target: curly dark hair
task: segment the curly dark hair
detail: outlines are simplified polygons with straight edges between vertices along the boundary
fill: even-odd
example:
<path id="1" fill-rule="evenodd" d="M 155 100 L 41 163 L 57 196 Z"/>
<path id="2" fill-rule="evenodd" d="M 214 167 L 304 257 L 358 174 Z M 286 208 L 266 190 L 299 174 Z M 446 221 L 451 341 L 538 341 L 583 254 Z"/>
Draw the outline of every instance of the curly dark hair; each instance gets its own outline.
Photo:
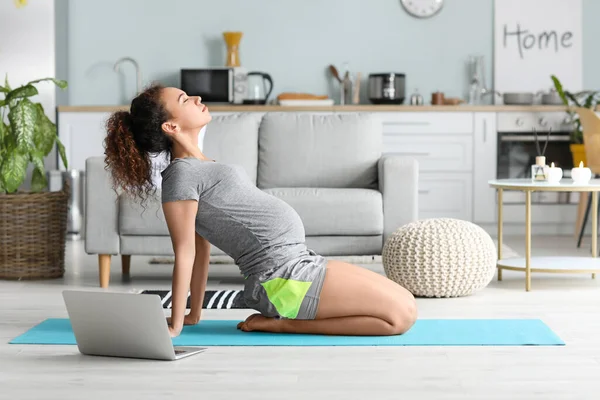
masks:
<path id="1" fill-rule="evenodd" d="M 130 111 L 118 111 L 112 114 L 106 123 L 107 135 L 104 142 L 106 169 L 110 171 L 112 178 L 114 190 L 122 189 L 143 201 L 150 195 L 154 193 L 156 189 L 152 181 L 152 166 L 151 157 L 155 154 L 166 152 L 171 160 L 172 154 L 172 140 L 162 131 L 162 124 L 168 120 L 170 116 L 161 100 L 160 96 L 164 87 L 159 84 L 153 84 L 131 101 Z"/>

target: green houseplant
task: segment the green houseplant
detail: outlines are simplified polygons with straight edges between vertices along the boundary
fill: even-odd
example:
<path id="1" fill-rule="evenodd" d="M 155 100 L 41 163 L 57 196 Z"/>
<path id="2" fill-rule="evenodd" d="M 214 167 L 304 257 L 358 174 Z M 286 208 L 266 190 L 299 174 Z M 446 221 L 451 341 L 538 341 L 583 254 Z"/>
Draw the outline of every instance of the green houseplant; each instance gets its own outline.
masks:
<path id="1" fill-rule="evenodd" d="M 64 90 L 67 82 L 51 78 L 37 79 L 12 90 L 6 76 L 4 85 L 0 85 L 0 93 L 4 94 L 0 101 L 0 244 L 0 279 L 35 279 L 61 277 L 64 272 L 64 256 L 69 193 L 68 184 L 60 192 L 51 192 L 47 190 L 47 179 L 43 159 L 57 146 L 63 165 L 68 166 L 64 147 L 58 138 L 56 125 L 48 119 L 41 104 L 30 99 L 38 94 L 36 85 L 48 80 Z M 20 190 L 26 178 L 28 167 L 33 165 L 30 190 Z"/>
<path id="2" fill-rule="evenodd" d="M 595 109 L 600 101 L 600 92 L 596 91 L 584 91 L 573 93 L 564 89 L 559 79 L 553 74 L 551 78 L 554 84 L 555 89 L 561 98 L 564 104 L 568 107 L 567 112 L 573 124 L 573 130 L 571 133 L 571 143 L 570 147 L 573 158 L 573 163 L 576 167 L 581 161 L 586 165 L 584 143 L 582 126 L 574 107 L 582 107 Z"/>
<path id="3" fill-rule="evenodd" d="M 38 192 L 46 188 L 47 184 L 46 173 L 43 160 L 57 144 L 62 163 L 67 168 L 67 161 L 64 147 L 58 138 L 56 125 L 48 119 L 41 104 L 32 102 L 29 98 L 38 94 L 35 84 L 45 81 L 51 81 L 61 88 L 66 88 L 67 82 L 52 78 L 48 78 L 32 81 L 15 89 L 11 89 L 6 76 L 4 87 L 0 85 L 0 93 L 4 93 L 4 99 L 0 100 L 0 193 L 15 193 L 25 180 L 28 166 L 32 163 L 34 168 L 31 180 L 31 192 Z M 9 123 L 5 124 L 6 116 Z"/>

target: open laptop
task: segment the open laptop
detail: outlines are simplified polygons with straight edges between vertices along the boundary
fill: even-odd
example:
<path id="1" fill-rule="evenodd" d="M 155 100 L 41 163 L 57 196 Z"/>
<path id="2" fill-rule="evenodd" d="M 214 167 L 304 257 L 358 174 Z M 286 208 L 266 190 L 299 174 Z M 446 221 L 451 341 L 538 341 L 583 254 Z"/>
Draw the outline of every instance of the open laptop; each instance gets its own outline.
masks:
<path id="1" fill-rule="evenodd" d="M 87 355 L 153 359 L 158 360 L 176 360 L 202 352 L 207 348 L 195 347 L 179 347 L 173 346 L 168 327 L 159 296 L 157 295 L 92 291 L 64 290 L 63 296 L 77 344 L 80 352 Z"/>

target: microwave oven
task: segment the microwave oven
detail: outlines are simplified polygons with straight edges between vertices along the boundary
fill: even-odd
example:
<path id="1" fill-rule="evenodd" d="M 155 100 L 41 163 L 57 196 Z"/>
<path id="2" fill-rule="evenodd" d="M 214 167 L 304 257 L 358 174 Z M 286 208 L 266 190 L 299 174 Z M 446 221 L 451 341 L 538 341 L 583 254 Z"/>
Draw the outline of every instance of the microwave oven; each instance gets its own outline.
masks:
<path id="1" fill-rule="evenodd" d="M 242 104 L 247 95 L 247 71 L 242 67 L 219 67 L 215 68 L 181 69 L 181 89 L 190 96 L 200 96 L 203 103 L 217 103 Z"/>

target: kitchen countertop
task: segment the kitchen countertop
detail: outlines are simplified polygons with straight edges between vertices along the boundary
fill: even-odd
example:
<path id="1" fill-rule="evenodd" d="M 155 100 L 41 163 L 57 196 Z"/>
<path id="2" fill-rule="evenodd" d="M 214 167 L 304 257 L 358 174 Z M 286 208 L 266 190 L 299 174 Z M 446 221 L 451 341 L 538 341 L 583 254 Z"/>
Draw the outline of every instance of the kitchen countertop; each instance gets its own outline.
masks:
<path id="1" fill-rule="evenodd" d="M 555 112 L 566 111 L 568 107 L 562 106 L 536 105 L 525 106 L 507 105 L 459 105 L 455 106 L 451 105 L 425 105 L 421 106 L 401 105 L 372 105 L 368 104 L 356 105 L 312 106 L 291 106 L 269 105 L 213 105 L 207 104 L 209 111 L 218 112 L 293 112 L 301 111 L 342 112 L 433 112 L 437 111 L 446 112 Z M 127 110 L 130 106 L 125 105 L 121 106 L 57 106 L 57 112 L 112 112 L 120 110 Z"/>

